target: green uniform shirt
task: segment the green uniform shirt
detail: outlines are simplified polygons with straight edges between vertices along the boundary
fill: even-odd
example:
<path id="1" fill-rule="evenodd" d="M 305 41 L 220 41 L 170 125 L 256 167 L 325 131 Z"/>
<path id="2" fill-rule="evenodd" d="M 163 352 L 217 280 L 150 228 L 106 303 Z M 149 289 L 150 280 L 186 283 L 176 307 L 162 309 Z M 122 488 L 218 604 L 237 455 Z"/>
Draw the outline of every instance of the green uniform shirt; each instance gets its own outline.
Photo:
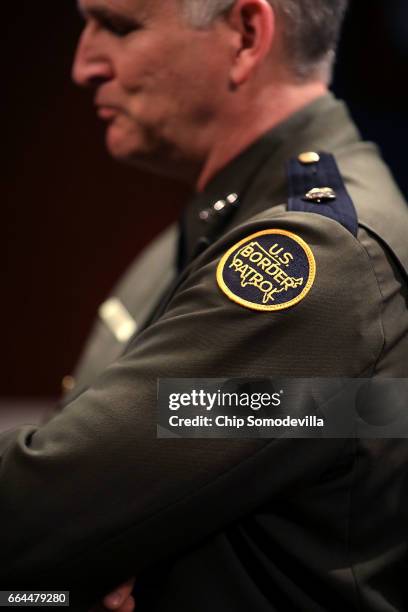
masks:
<path id="1" fill-rule="evenodd" d="M 289 377 L 408 377 L 407 245 L 408 210 L 374 146 L 362 142 L 343 105 L 327 95 L 313 103 L 256 142 L 217 175 L 186 211 L 182 241 L 182 271 L 140 331 L 130 342 L 122 356 L 102 372 L 85 391 L 77 393 L 58 416 L 39 428 L 28 427 L 0 436 L 0 584 L 6 588 L 71 587 L 78 611 L 133 574 L 139 587 L 138 609 L 164 612 L 279 611 L 403 610 L 403 564 L 406 552 L 408 442 L 403 440 L 170 440 L 156 439 L 156 383 L 158 378 Z M 216 276 L 220 260 L 229 249 L 252 234 L 273 229 L 296 235 L 311 248 L 316 264 L 316 277 L 307 295 L 293 307 L 271 312 L 259 312 L 235 303 L 219 287 Z M 305 151 L 328 151 L 335 156 L 360 219 L 357 239 L 339 223 L 320 214 L 287 211 L 288 187 L 284 163 Z M 226 210 L 213 210 L 218 201 L 233 202 Z M 155 267 L 169 266 L 158 252 Z"/>

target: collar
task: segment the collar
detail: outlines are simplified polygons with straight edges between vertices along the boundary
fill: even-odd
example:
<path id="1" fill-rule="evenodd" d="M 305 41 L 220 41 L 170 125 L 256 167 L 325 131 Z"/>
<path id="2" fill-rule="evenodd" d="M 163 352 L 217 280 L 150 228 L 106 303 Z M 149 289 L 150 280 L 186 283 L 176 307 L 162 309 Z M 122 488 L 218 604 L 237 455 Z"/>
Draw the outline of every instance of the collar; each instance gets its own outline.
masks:
<path id="1" fill-rule="evenodd" d="M 281 204 L 287 201 L 287 187 L 285 171 L 286 162 L 292 157 L 306 150 L 326 150 L 335 151 L 358 139 L 359 135 L 354 126 L 343 103 L 335 99 L 333 94 L 329 93 L 312 102 L 280 124 L 264 134 L 236 157 L 210 180 L 203 192 L 196 194 L 185 209 L 181 222 L 181 230 L 179 248 L 179 269 L 181 269 L 221 235 L 225 227 L 241 222 L 271 206 Z"/>

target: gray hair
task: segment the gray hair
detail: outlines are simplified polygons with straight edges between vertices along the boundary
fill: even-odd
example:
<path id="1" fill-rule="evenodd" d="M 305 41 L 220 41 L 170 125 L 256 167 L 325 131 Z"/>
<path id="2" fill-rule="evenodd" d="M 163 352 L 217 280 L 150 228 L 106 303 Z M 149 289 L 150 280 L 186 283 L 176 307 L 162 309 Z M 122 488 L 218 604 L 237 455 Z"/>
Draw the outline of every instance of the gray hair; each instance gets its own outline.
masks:
<path id="1" fill-rule="evenodd" d="M 343 19 L 348 5 L 348 0 L 268 0 L 269 4 L 274 8 L 282 24 L 286 56 L 293 73 L 298 79 L 304 80 L 321 72 L 328 78 L 334 59 Z M 236 0 L 182 0 L 183 8 L 186 18 L 193 27 L 202 28 L 208 28 L 216 17 L 228 11 L 234 4 Z"/>

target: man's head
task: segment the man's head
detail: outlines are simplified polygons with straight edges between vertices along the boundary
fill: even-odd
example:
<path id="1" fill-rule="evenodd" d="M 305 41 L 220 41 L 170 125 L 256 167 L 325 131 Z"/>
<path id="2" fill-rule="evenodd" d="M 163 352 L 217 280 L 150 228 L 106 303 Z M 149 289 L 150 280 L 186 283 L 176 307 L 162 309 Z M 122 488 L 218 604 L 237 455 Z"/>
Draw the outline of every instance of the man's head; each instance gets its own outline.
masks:
<path id="1" fill-rule="evenodd" d="M 285 52 L 287 61 L 294 78 L 306 79 L 319 73 L 324 76 L 330 73 L 338 42 L 341 28 L 349 0 L 267 0 L 270 5 L 275 12 L 281 25 Z M 202 28 L 209 27 L 217 17 L 230 9 L 234 4 L 236 0 L 179 0 L 186 19 L 193 27 Z"/>
<path id="2" fill-rule="evenodd" d="M 157 171 L 196 181 L 205 164 L 219 167 L 259 135 L 322 91 L 330 60 L 335 48 L 346 0 L 165 0 L 78 0 L 86 22 L 78 47 L 72 74 L 78 84 L 94 87 L 99 116 L 107 122 L 107 146 L 114 157 Z"/>

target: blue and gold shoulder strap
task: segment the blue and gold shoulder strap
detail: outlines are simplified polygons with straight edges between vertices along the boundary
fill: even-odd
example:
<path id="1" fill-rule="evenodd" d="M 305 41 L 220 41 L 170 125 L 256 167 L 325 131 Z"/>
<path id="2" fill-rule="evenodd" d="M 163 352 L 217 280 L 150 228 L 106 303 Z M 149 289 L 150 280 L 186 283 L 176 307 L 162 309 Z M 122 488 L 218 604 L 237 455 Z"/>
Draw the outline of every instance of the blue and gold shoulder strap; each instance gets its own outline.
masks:
<path id="1" fill-rule="evenodd" d="M 356 237 L 358 229 L 358 223 L 356 210 L 349 194 L 348 193 L 334 157 L 330 154 L 322 152 L 306 152 L 290 160 L 287 167 L 289 187 L 288 211 L 310 212 L 326 216 L 340 223 Z"/>

